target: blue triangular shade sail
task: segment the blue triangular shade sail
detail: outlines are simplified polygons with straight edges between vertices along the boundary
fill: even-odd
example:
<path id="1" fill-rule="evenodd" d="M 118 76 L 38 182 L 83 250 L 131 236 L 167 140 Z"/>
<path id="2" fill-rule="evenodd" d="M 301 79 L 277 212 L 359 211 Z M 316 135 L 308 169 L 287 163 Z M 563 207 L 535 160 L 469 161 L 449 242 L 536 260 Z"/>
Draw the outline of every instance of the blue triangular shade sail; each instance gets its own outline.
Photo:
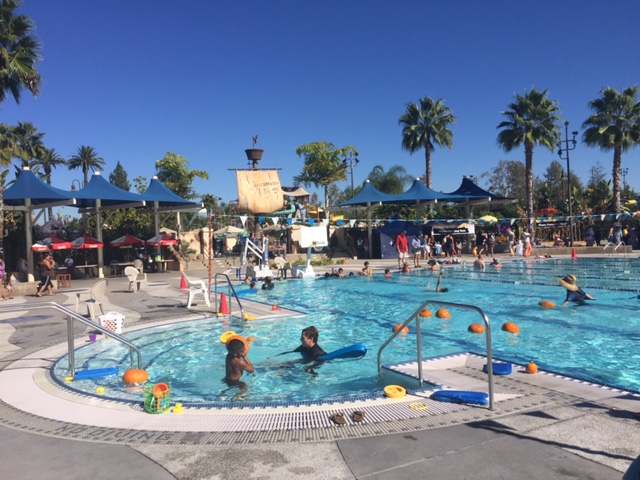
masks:
<path id="1" fill-rule="evenodd" d="M 348 206 L 366 206 L 369 204 L 373 205 L 381 202 L 386 203 L 395 197 L 381 192 L 380 192 L 369 182 L 367 181 L 359 193 L 349 200 L 337 206 L 339 207 Z"/>
<path id="2" fill-rule="evenodd" d="M 134 203 L 141 203 L 145 199 L 140 195 L 125 191 L 115 186 L 102 177 L 97 171 L 92 177 L 88 184 L 77 192 L 73 193 L 78 202 L 78 206 L 82 208 L 94 207 L 98 198 L 103 206 L 111 206 L 124 205 Z"/>
<path id="3" fill-rule="evenodd" d="M 67 203 L 75 197 L 72 193 L 47 185 L 35 176 L 31 170 L 22 170 L 14 183 L 4 191 L 3 201 L 6 205 L 17 206 L 21 206 L 25 205 L 25 199 L 30 199 L 32 205 L 47 204 L 58 202 Z"/>
<path id="4" fill-rule="evenodd" d="M 201 206 L 201 203 L 188 200 L 182 198 L 170 190 L 160 181 L 154 177 L 150 182 L 149 186 L 145 192 L 141 196 L 147 203 L 158 202 L 160 207 L 176 207 L 195 206 L 193 207 Z"/>

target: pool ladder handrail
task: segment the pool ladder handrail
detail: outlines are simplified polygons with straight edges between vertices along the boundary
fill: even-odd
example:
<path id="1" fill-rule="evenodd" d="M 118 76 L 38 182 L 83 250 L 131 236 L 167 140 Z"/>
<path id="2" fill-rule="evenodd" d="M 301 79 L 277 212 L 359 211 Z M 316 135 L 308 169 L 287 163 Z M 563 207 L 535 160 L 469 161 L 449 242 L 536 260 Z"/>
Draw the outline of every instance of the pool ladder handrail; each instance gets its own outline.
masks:
<path id="1" fill-rule="evenodd" d="M 605 253 L 607 248 L 608 247 L 612 247 L 612 250 L 611 255 L 615 255 L 617 252 L 618 248 L 622 246 L 623 248 L 622 247 L 623 254 L 627 257 L 629 256 L 627 252 L 626 251 L 626 246 L 625 242 L 621 241 L 620 243 L 616 244 L 612 242 L 608 242 L 604 247 L 603 249 L 603 253 Z"/>
<path id="2" fill-rule="evenodd" d="M 489 400 L 489 410 L 494 410 L 494 388 L 490 321 L 486 314 L 479 308 L 473 305 L 461 304 L 432 300 L 427 300 L 400 326 L 396 330 L 381 346 L 378 350 L 377 358 L 378 366 L 378 373 L 380 374 L 382 368 L 382 364 L 381 360 L 382 352 L 390 342 L 398 336 L 402 331 L 406 327 L 415 320 L 416 328 L 417 352 L 418 378 L 421 388 L 423 384 L 422 359 L 422 345 L 420 319 L 420 312 L 430 305 L 437 306 L 441 308 L 452 308 L 475 311 L 482 317 L 485 325 L 485 332 L 487 347 L 487 353 L 486 357 L 487 361 L 488 386 Z"/>
<path id="3" fill-rule="evenodd" d="M 138 369 L 142 369 L 142 359 L 140 350 L 135 345 L 125 338 L 81 315 L 55 302 L 43 302 L 43 303 L 24 305 L 25 304 L 5 305 L 0 306 L 0 313 L 9 312 L 23 311 L 52 309 L 67 315 L 67 338 L 70 376 L 75 378 L 75 349 L 74 340 L 75 336 L 73 326 L 73 321 L 79 321 L 87 326 L 104 334 L 129 347 L 131 363 L 133 365 L 134 350 L 137 355 L 137 363 Z"/>
<path id="4" fill-rule="evenodd" d="M 216 273 L 214 277 L 214 302 L 216 306 L 219 306 L 218 299 L 218 277 L 220 276 L 224 278 L 224 282 L 228 287 L 227 294 L 229 305 L 228 305 L 230 314 L 231 316 L 231 299 L 235 298 L 237 303 L 240 310 L 240 318 L 244 320 L 244 314 L 242 305 L 239 296 L 238 296 L 228 275 L 224 273 Z"/>

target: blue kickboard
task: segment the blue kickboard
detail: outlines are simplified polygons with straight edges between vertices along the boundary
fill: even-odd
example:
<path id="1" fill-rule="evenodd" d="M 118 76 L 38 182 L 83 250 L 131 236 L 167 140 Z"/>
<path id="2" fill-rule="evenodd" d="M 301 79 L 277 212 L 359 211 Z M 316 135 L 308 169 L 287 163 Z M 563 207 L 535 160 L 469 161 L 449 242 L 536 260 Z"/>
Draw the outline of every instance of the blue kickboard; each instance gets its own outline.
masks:
<path id="1" fill-rule="evenodd" d="M 112 375 L 119 374 L 119 369 L 114 367 L 112 368 L 106 368 L 80 371 L 75 373 L 74 380 L 87 379 Z"/>
<path id="2" fill-rule="evenodd" d="M 512 373 L 512 363 L 496 363 L 492 363 L 493 367 L 493 375 L 508 375 Z M 483 373 L 487 373 L 488 368 L 486 363 L 483 367 Z"/>
<path id="3" fill-rule="evenodd" d="M 430 396 L 434 400 L 455 403 L 465 403 L 483 405 L 489 405 L 489 397 L 488 393 L 482 392 L 461 391 L 449 390 L 442 390 L 434 393 Z"/>
<path id="4" fill-rule="evenodd" d="M 328 353 L 317 358 L 318 361 L 326 361 L 336 359 L 355 359 L 363 357 L 366 354 L 367 350 L 366 346 L 363 344 L 356 344 L 351 346 L 350 346 Z"/>
<path id="5" fill-rule="evenodd" d="M 246 289 L 248 290 L 244 290 L 236 291 L 236 295 L 239 296 L 249 295 L 258 293 L 258 290 L 256 289 Z"/>

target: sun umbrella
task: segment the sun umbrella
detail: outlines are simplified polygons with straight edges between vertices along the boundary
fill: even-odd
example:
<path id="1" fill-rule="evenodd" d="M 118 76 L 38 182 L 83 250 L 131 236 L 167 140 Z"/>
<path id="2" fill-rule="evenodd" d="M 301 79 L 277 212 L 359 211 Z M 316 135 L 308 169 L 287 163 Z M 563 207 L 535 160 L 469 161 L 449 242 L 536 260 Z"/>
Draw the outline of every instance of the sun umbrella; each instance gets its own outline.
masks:
<path id="1" fill-rule="evenodd" d="M 55 251 L 60 250 L 64 250 L 72 248 L 71 242 L 66 241 L 54 236 L 50 236 L 52 237 L 48 237 L 41 241 L 41 243 L 50 247 L 50 249 Z"/>
<path id="2" fill-rule="evenodd" d="M 37 252 L 45 252 L 50 250 L 49 246 L 43 244 L 37 243 L 32 245 L 32 251 Z"/>
<path id="3" fill-rule="evenodd" d="M 94 249 L 103 248 L 104 244 L 98 240 L 87 235 L 82 236 L 76 239 L 71 242 L 72 249 Z"/>
<path id="4" fill-rule="evenodd" d="M 232 226 L 227 226 L 212 232 L 216 235 L 241 234 L 240 233 L 245 233 L 245 230 Z"/>
<path id="5" fill-rule="evenodd" d="M 544 208 L 546 209 L 541 209 L 536 211 L 535 214 L 539 216 L 545 216 L 554 215 L 558 213 L 559 212 L 557 209 L 553 208 Z"/>
<path id="6" fill-rule="evenodd" d="M 486 222 L 497 222 L 497 218 L 493 216 L 489 215 L 485 215 L 481 217 L 478 220 Z"/>
<path id="7" fill-rule="evenodd" d="M 110 242 L 110 247 L 125 247 L 140 246 L 144 246 L 145 242 L 142 240 L 127 233 L 126 235 L 118 238 Z"/>
<path id="8" fill-rule="evenodd" d="M 158 247 L 161 246 L 177 245 L 178 243 L 177 239 L 174 238 L 167 234 L 163 233 L 159 235 L 157 235 L 146 241 L 146 245 Z"/>

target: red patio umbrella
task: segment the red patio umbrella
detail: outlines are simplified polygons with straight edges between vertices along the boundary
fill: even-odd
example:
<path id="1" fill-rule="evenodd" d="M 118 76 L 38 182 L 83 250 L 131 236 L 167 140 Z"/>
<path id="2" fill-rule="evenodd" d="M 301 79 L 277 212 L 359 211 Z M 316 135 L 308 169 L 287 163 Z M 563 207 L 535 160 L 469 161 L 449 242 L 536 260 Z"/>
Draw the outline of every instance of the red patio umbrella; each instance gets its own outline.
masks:
<path id="1" fill-rule="evenodd" d="M 539 216 L 547 216 L 556 214 L 560 211 L 554 208 L 544 208 L 546 209 L 541 209 L 536 211 L 535 214 Z"/>
<path id="2" fill-rule="evenodd" d="M 52 237 L 45 238 L 41 243 L 50 247 L 50 249 L 55 251 L 60 250 L 64 250 L 72 248 L 71 242 L 65 241 L 54 236 L 50 236 Z"/>
<path id="3" fill-rule="evenodd" d="M 161 233 L 163 234 L 157 235 L 146 241 L 147 245 L 156 247 L 161 246 L 178 245 L 178 240 L 165 233 Z"/>
<path id="4" fill-rule="evenodd" d="M 98 240 L 87 235 L 78 238 L 71 242 L 72 248 L 75 249 L 94 249 L 103 248 L 104 244 Z"/>
<path id="5" fill-rule="evenodd" d="M 126 235 L 118 238 L 110 242 L 110 247 L 123 247 L 144 246 L 146 243 L 142 240 L 127 233 Z"/>
<path id="6" fill-rule="evenodd" d="M 33 252 L 43 252 L 50 251 L 50 249 L 48 245 L 41 244 L 39 243 L 35 243 L 37 244 L 33 244 L 31 248 Z"/>

